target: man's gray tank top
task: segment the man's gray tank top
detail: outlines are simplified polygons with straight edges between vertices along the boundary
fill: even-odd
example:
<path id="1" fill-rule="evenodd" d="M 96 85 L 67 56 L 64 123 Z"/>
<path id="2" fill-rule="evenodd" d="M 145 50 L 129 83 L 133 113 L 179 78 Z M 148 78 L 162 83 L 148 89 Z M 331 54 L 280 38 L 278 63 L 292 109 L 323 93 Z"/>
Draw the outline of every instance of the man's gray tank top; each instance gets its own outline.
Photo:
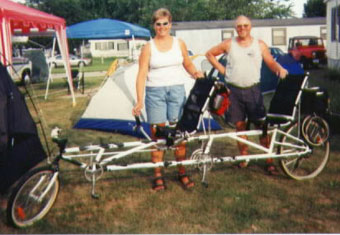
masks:
<path id="1" fill-rule="evenodd" d="M 262 54 L 260 48 L 258 39 L 253 38 L 253 41 L 249 47 L 242 47 L 237 43 L 236 38 L 233 38 L 231 44 L 229 52 L 227 55 L 227 59 L 225 79 L 227 83 L 229 83 L 238 87 L 249 87 L 255 84 L 260 82 L 261 71 L 262 59 Z"/>

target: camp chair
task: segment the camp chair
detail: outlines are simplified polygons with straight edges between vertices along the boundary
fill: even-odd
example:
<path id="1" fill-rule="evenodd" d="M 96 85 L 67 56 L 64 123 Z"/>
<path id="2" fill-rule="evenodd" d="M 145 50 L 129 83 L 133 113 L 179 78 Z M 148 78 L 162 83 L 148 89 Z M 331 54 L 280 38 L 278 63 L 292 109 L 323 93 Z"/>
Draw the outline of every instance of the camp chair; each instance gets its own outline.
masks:
<path id="1" fill-rule="evenodd" d="M 80 90 L 82 94 L 84 94 L 85 84 L 85 80 L 84 73 L 83 69 L 72 69 L 71 72 L 72 77 L 73 81 L 73 85 L 75 89 Z M 70 93 L 70 88 L 68 84 L 67 79 L 65 79 L 66 84 L 68 89 L 68 93 Z"/>

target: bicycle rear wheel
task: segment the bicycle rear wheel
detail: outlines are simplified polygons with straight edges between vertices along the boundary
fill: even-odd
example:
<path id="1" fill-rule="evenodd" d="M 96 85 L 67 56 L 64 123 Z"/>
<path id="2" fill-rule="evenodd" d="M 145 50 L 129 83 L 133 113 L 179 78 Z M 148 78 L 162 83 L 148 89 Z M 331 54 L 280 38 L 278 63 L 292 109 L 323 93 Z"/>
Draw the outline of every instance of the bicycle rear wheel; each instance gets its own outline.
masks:
<path id="1" fill-rule="evenodd" d="M 59 191 L 59 186 L 58 171 L 53 170 L 51 167 L 40 167 L 42 168 L 37 168 L 29 172 L 22 178 L 12 192 L 9 198 L 7 208 L 7 219 L 9 223 L 16 227 L 23 228 L 31 225 L 43 218 L 49 211 L 56 199 Z"/>
<path id="2" fill-rule="evenodd" d="M 325 167 L 329 159 L 330 149 L 330 144 L 328 140 L 316 145 L 309 145 L 312 151 L 312 152 L 303 156 L 293 157 L 287 158 L 280 161 L 282 169 L 286 174 L 292 178 L 297 180 L 301 180 L 310 179 L 315 177 L 320 174 Z M 298 123 L 293 123 L 288 129 L 286 133 L 302 139 Z M 293 150 L 290 148 L 286 148 L 283 146 L 279 146 L 279 153 L 286 153 Z M 283 135 L 281 142 L 284 144 L 289 144 L 289 138 Z"/>

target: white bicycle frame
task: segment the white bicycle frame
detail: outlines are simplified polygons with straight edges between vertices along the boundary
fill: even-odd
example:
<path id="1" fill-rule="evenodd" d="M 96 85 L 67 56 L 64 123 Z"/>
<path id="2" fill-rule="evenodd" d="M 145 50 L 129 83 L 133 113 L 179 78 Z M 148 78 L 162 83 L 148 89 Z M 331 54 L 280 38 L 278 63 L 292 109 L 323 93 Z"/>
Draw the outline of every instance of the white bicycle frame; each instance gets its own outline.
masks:
<path id="1" fill-rule="evenodd" d="M 213 161 L 217 163 L 222 162 L 232 162 L 257 160 L 271 158 L 296 157 L 310 153 L 312 151 L 305 142 L 300 139 L 285 132 L 277 128 L 267 132 L 271 137 L 271 141 L 269 147 L 267 148 L 259 144 L 240 137 L 241 136 L 258 136 L 262 135 L 262 130 L 256 130 L 204 135 L 188 137 L 184 142 L 203 141 L 207 141 L 203 154 L 208 155 L 210 154 L 210 150 L 214 140 L 221 138 L 230 138 L 248 145 L 256 149 L 265 152 L 259 154 L 241 155 L 218 157 L 214 157 Z M 114 149 L 130 147 L 130 149 L 123 151 L 105 152 L 106 148 L 102 147 L 99 145 L 92 145 L 83 147 L 83 151 L 91 151 L 91 153 L 85 154 L 87 153 L 77 154 L 81 151 L 79 147 L 66 148 L 65 152 L 62 156 L 62 160 L 70 160 L 85 157 L 94 157 L 94 163 L 105 167 L 107 171 L 113 171 L 139 169 L 163 167 L 170 167 L 180 165 L 193 165 L 198 163 L 194 160 L 172 161 L 160 162 L 156 163 L 150 162 L 129 164 L 124 166 L 118 165 L 109 165 L 110 162 L 123 158 L 135 153 L 155 151 L 149 148 L 154 147 L 164 149 L 167 140 L 163 140 L 151 141 L 146 143 L 141 141 L 123 143 L 119 146 L 115 144 L 109 144 L 107 149 Z M 277 139 L 280 134 L 285 136 L 296 142 L 296 144 L 292 144 L 282 143 Z M 278 153 L 274 150 L 279 146 L 285 147 L 286 153 Z M 82 163 L 79 167 L 85 168 L 89 165 Z M 287 150 L 288 147 L 290 151 Z M 92 152 L 97 151 L 97 153 Z"/>
<path id="2" fill-rule="evenodd" d="M 140 131 L 146 136 L 147 141 L 139 141 L 116 144 L 108 144 L 104 146 L 98 145 L 93 145 L 82 147 L 78 147 L 66 148 L 59 158 L 77 165 L 85 169 L 85 175 L 88 180 L 93 182 L 93 187 L 92 194 L 94 194 L 95 181 L 100 178 L 101 174 L 105 171 L 115 171 L 164 167 L 174 167 L 180 165 L 187 166 L 196 165 L 204 170 L 203 175 L 202 182 L 205 181 L 207 166 L 216 163 L 245 161 L 248 162 L 253 160 L 257 160 L 271 158 L 275 159 L 280 158 L 299 157 L 313 152 L 308 145 L 299 138 L 289 134 L 276 127 L 270 130 L 267 130 L 267 134 L 271 136 L 270 146 L 266 147 L 240 136 L 254 137 L 255 136 L 259 137 L 264 134 L 262 130 L 252 130 L 239 132 L 219 133 L 211 133 L 209 121 L 207 132 L 203 120 L 204 112 L 208 112 L 209 116 L 211 115 L 208 110 L 209 98 L 204 103 L 202 110 L 205 110 L 200 117 L 197 128 L 202 124 L 204 133 L 198 136 L 195 131 L 191 133 L 184 132 L 173 138 L 173 143 L 169 147 L 166 139 L 162 139 L 152 140 L 145 132 L 141 126 L 139 126 Z M 156 151 L 156 149 L 161 150 L 173 149 L 182 142 L 193 142 L 200 141 L 205 143 L 201 148 L 193 152 L 190 158 L 182 161 L 164 161 L 155 163 L 151 162 L 147 162 L 133 163 L 124 165 L 112 164 L 112 162 L 129 156 L 135 153 Z M 226 138 L 241 142 L 261 152 L 259 153 L 246 155 L 224 156 L 215 157 L 210 155 L 211 148 L 215 139 Z M 83 157 L 92 159 L 89 164 L 76 160 Z M 288 143 L 281 143 L 280 139 L 284 136 L 291 141 Z M 275 150 L 280 147 L 284 147 L 284 152 L 279 152 Z M 295 108 L 290 122 L 297 113 Z M 300 119 L 300 111 L 298 111 L 296 121 Z M 209 97 L 213 94 L 213 88 L 210 92 Z M 301 93 L 296 98 L 300 101 Z M 307 83 L 305 79 L 303 86 Z M 120 149 L 122 151 L 111 151 Z"/>
<path id="3" fill-rule="evenodd" d="M 63 160 L 75 163 L 85 170 L 86 178 L 93 183 L 92 196 L 94 193 L 95 181 L 99 179 L 101 175 L 104 171 L 117 171 L 137 169 L 144 169 L 162 167 L 174 167 L 179 165 L 188 166 L 192 165 L 203 166 L 207 164 L 231 162 L 248 161 L 271 158 L 275 159 L 280 158 L 299 157 L 311 153 L 311 149 L 304 141 L 277 128 L 267 131 L 271 137 L 271 141 L 268 148 L 247 139 L 241 138 L 241 136 L 259 136 L 264 133 L 260 130 L 254 130 L 238 132 L 221 133 L 213 134 L 205 134 L 197 136 L 185 136 L 176 141 L 173 146 L 167 147 L 165 138 L 153 141 L 143 141 L 127 142 L 119 144 L 109 144 L 104 147 L 99 145 L 91 145 L 83 147 L 78 147 L 66 148 L 64 152 L 61 156 Z M 164 161 L 155 163 L 151 162 L 130 163 L 126 165 L 110 164 L 114 161 L 128 157 L 135 153 L 148 152 L 154 151 L 157 149 L 174 149 L 181 141 L 188 142 L 201 141 L 205 142 L 204 146 L 200 151 L 198 160 L 193 157 L 196 151 L 194 151 L 192 156 L 188 159 L 181 161 Z M 227 138 L 238 141 L 248 145 L 261 152 L 256 154 L 214 157 L 210 155 L 211 148 L 215 139 Z M 91 158 L 91 163 L 89 164 L 79 161 L 80 158 Z M 290 139 L 290 143 L 283 143 L 279 141 L 282 136 L 286 136 L 286 139 Z M 284 147 L 285 151 L 279 154 L 276 150 L 279 146 Z M 205 182 L 206 170 L 204 167 L 202 182 Z M 111 151 L 117 149 L 126 149 L 121 151 Z"/>

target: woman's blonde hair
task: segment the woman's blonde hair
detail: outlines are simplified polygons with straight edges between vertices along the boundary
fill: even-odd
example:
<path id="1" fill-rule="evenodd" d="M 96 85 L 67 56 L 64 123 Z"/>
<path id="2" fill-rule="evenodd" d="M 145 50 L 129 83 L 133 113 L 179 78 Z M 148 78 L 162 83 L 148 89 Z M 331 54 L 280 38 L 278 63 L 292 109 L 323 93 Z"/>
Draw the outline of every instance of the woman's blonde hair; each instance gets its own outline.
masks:
<path id="1" fill-rule="evenodd" d="M 172 22 L 172 16 L 169 10 L 165 8 L 161 8 L 157 10 L 153 13 L 152 20 L 152 24 L 154 24 L 158 19 L 163 17 L 167 17 L 170 23 Z"/>

